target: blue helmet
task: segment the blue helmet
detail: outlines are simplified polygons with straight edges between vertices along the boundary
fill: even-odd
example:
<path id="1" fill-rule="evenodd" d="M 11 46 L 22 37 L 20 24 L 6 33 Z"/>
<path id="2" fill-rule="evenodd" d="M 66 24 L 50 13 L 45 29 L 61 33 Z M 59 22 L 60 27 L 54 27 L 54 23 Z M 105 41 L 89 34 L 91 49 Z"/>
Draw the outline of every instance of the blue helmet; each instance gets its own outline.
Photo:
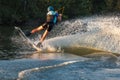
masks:
<path id="1" fill-rule="evenodd" d="M 51 6 L 49 6 L 47 10 L 50 11 L 54 11 L 54 8 Z"/>

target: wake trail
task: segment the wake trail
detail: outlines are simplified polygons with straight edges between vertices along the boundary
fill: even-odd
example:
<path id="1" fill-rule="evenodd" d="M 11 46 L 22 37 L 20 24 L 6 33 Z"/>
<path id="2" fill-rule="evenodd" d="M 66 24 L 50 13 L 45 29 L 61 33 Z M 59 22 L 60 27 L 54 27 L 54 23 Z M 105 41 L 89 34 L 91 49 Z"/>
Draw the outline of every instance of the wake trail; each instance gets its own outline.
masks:
<path id="1" fill-rule="evenodd" d="M 48 69 L 60 67 L 72 64 L 79 62 L 82 62 L 87 60 L 89 59 L 84 59 L 86 60 L 74 60 L 65 62 L 58 64 L 50 66 L 46 66 L 34 68 L 26 70 L 19 72 L 18 77 L 18 79 L 16 80 L 22 80 L 23 79 L 30 74 L 34 73 L 32 72 L 37 72 Z"/>

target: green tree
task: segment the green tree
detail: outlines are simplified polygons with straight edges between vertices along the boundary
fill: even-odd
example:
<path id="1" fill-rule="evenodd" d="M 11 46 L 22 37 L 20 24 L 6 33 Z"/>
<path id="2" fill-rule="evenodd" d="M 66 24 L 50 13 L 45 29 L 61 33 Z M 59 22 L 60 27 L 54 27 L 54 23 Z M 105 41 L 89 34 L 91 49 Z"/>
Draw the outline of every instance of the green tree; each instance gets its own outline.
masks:
<path id="1" fill-rule="evenodd" d="M 0 24 L 9 24 L 20 23 L 25 22 L 29 20 L 33 20 L 40 19 L 41 22 L 45 21 L 45 17 L 47 12 L 47 7 L 51 5 L 52 6 L 56 9 L 54 10 L 61 10 L 58 12 L 63 12 L 63 10 L 60 8 L 64 7 L 64 11 L 63 19 L 69 19 L 80 16 L 84 16 L 89 15 L 103 13 L 103 14 L 107 12 L 120 11 L 120 0 L 0 0 Z"/>

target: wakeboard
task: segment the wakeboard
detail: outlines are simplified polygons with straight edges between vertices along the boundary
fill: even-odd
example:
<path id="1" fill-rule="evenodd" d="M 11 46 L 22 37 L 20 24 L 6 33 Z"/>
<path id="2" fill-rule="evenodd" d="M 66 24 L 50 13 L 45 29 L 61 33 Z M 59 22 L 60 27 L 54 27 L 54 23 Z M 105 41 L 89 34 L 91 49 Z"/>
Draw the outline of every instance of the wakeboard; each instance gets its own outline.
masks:
<path id="1" fill-rule="evenodd" d="M 28 44 L 29 44 L 35 49 L 38 51 L 42 51 L 42 49 L 36 46 L 24 33 L 21 28 L 15 26 L 15 28 L 18 32 L 22 38 L 26 40 Z"/>

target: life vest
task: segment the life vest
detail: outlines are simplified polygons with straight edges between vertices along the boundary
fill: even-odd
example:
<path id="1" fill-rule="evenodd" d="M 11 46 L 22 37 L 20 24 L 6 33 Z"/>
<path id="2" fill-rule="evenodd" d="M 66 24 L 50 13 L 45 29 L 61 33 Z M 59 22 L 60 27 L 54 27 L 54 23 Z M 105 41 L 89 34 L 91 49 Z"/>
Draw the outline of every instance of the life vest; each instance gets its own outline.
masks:
<path id="1" fill-rule="evenodd" d="M 47 22 L 53 22 L 55 25 L 57 22 L 58 13 L 54 11 L 49 11 L 47 14 Z"/>

